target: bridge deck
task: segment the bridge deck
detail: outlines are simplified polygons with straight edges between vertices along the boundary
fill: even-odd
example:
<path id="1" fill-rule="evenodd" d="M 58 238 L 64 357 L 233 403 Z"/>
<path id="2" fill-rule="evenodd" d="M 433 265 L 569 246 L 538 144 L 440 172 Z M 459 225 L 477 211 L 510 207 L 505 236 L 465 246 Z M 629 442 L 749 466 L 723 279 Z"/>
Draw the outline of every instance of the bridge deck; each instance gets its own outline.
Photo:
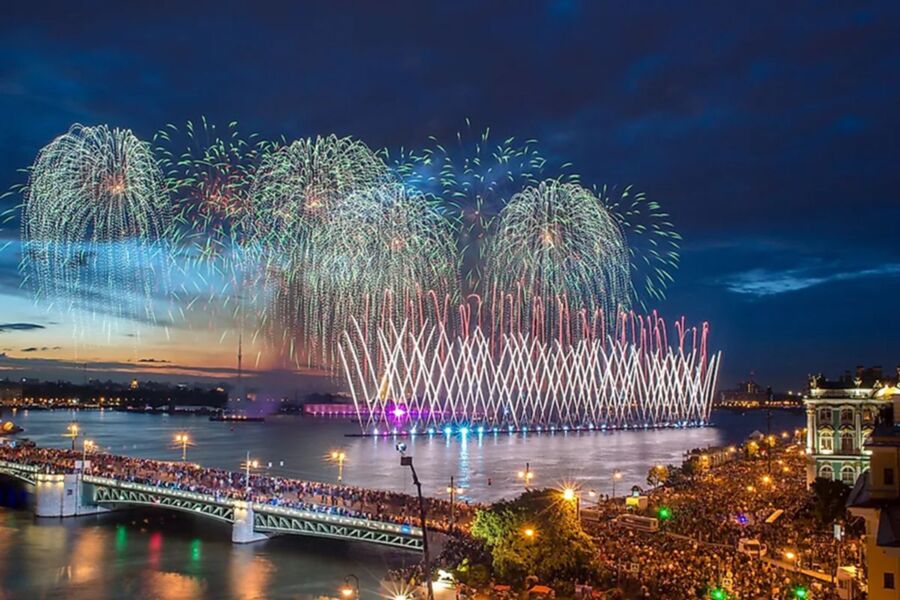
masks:
<path id="1" fill-rule="evenodd" d="M 146 506 L 184 511 L 232 524 L 238 523 L 244 515 L 249 515 L 253 522 L 248 525 L 252 533 L 264 535 L 282 534 L 324 537 L 379 544 L 413 550 L 422 550 L 422 528 L 406 524 L 329 513 L 276 504 L 257 502 L 236 497 L 245 494 L 246 490 L 228 490 L 230 494 L 219 495 L 196 492 L 163 485 L 152 485 L 106 476 L 76 473 L 80 501 L 84 504 L 112 509 L 133 506 Z M 0 460 L 0 472 L 35 486 L 44 480 L 62 483 L 65 474 L 46 472 L 53 469 L 53 465 L 26 464 L 8 460 Z"/>

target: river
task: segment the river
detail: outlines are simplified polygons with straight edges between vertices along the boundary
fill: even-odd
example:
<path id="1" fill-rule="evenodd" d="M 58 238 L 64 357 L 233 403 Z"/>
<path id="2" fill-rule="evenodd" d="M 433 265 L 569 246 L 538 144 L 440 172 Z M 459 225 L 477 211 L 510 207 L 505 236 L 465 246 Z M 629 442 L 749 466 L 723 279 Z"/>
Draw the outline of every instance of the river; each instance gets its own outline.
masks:
<path id="1" fill-rule="evenodd" d="M 284 537 L 249 546 L 232 546 L 229 528 L 183 515 L 161 511 L 126 512 L 64 520 L 35 520 L 22 505 L 22 493 L 9 483 L 3 490 L 0 512 L 0 598 L 173 598 L 314 598 L 320 595 L 337 596 L 337 589 L 350 572 L 361 578 L 362 598 L 379 597 L 379 581 L 386 570 L 416 559 L 412 555 L 376 547 Z M 276 415 L 263 423 L 221 423 L 197 416 L 166 416 L 105 411 L 18 411 L 14 414 L 7 410 L 3 415 L 26 429 L 22 434 L 41 445 L 64 447 L 72 442 L 62 436 L 68 424 L 76 420 L 83 435 L 108 452 L 151 458 L 179 460 L 182 450 L 173 443 L 175 433 L 186 432 L 194 444 L 187 449 L 188 460 L 208 466 L 237 470 L 248 453 L 273 474 L 323 481 L 337 481 L 338 465 L 327 459 L 332 449 L 345 452 L 343 479 L 348 484 L 414 493 L 408 469 L 401 468 L 394 439 L 345 437 L 359 429 L 351 420 Z M 715 411 L 712 428 L 514 435 L 420 436 L 405 440 L 427 495 L 444 495 L 451 476 L 462 490 L 461 499 L 487 502 L 517 494 L 523 487 L 516 474 L 529 464 L 533 488 L 568 483 L 606 495 L 612 491 L 612 472 L 621 471 L 617 494 L 633 485 L 645 485 L 647 470 L 654 464 L 679 464 L 686 449 L 738 443 L 754 430 L 767 431 L 765 412 Z M 800 411 L 772 411 L 771 432 L 778 433 L 805 425 Z"/>

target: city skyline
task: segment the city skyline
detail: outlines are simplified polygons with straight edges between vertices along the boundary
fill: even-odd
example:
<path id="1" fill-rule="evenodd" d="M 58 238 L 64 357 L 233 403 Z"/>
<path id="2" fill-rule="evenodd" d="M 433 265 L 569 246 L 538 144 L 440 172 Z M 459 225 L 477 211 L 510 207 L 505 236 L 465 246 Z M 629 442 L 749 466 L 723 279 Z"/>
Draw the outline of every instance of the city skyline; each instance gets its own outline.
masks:
<path id="1" fill-rule="evenodd" d="M 372 13 L 365 30 L 329 14 L 292 14 L 278 24 L 257 14 L 203 14 L 200 38 L 211 39 L 218 26 L 267 57 L 252 68 L 230 71 L 229 66 L 243 60 L 240 48 L 226 48 L 213 55 L 170 37 L 143 51 L 154 31 L 196 32 L 181 22 L 119 8 L 89 15 L 79 33 L 65 26 L 66 13 L 37 16 L 18 6 L 2 43 L 11 59 L 0 72 L 0 107 L 26 118 L 8 121 L 0 147 L 0 189 L 24 181 L 15 171 L 30 165 L 39 149 L 77 122 L 130 128 L 146 140 L 166 124 L 205 116 L 221 126 L 238 119 L 245 131 L 271 136 L 355 135 L 374 148 L 414 147 L 431 134 L 447 138 L 470 118 L 477 127 L 491 127 L 497 137 L 537 138 L 552 161 L 571 161 L 586 183 L 636 186 L 664 205 L 682 236 L 680 266 L 665 299 L 652 306 L 671 319 L 709 320 L 713 346 L 723 351 L 722 388 L 754 371 L 760 381 L 782 389 L 798 388 L 812 371 L 834 376 L 858 364 L 882 364 L 888 372 L 899 348 L 888 332 L 900 323 L 891 301 L 900 290 L 898 245 L 877 225 L 895 223 L 898 210 L 890 197 L 898 176 L 888 165 L 897 143 L 882 134 L 895 128 L 900 114 L 891 101 L 897 84 L 888 75 L 900 59 L 888 33 L 898 11 L 888 4 L 854 13 L 824 8 L 813 18 L 774 6 L 756 6 L 743 27 L 712 6 L 704 12 L 666 14 L 636 7 L 613 15 L 573 2 L 554 3 L 505 21 L 505 27 L 485 31 L 471 48 L 439 43 L 457 29 L 442 24 L 479 27 L 503 14 L 471 16 L 469 6 L 429 15 Z M 13 244 L 0 253 L 0 374 L 81 373 L 85 367 L 123 377 L 226 378 L 236 371 L 237 334 L 227 321 L 188 330 L 167 323 L 142 326 L 140 339 L 127 335 L 84 345 L 74 343 L 70 324 L 34 305 L 19 284 L 16 222 L 0 234 Z M 291 72 L 297 55 L 315 57 L 302 82 L 275 74 Z M 432 49 L 421 55 L 400 44 L 382 44 L 374 31 Z M 609 22 L 609 37 L 589 39 L 587 22 Z M 502 77 L 518 59 L 534 66 L 520 78 Z M 329 375 L 309 373 L 301 385 L 333 384 Z M 245 369 L 256 369 L 252 341 L 245 350 Z M 334 24 L 328 34 L 306 24 L 319 20 Z M 282 36 L 289 26 L 308 27 L 304 35 Z M 391 106 L 389 118 L 373 118 Z"/>

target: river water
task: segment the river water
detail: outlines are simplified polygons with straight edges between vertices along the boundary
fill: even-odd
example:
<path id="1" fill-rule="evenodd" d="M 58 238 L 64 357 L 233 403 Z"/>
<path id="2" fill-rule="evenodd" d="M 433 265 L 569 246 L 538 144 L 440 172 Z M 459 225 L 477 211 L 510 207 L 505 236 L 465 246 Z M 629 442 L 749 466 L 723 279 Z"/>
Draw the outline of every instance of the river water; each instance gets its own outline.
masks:
<path id="1" fill-rule="evenodd" d="M 361 578 L 362 598 L 374 598 L 386 592 L 378 587 L 386 569 L 416 560 L 415 556 L 377 547 L 285 537 L 247 546 L 232 546 L 229 528 L 181 514 L 158 511 L 127 512 L 64 520 L 35 520 L 24 507 L 22 491 L 7 483 L 0 497 L 6 508 L 0 507 L 0 600 L 19 598 L 314 598 L 320 595 L 334 596 L 349 572 Z M 172 443 L 176 433 L 187 432 L 194 445 L 188 448 L 188 460 L 204 465 L 237 470 L 248 452 L 273 474 L 322 481 L 336 481 L 339 466 L 327 459 L 333 449 L 345 452 L 344 483 L 414 493 L 408 469 L 400 467 L 394 439 L 346 437 L 359 429 L 351 420 L 278 416 L 261 423 L 220 423 L 197 416 L 165 416 L 103 411 L 21 411 L 3 414 L 25 428 L 23 435 L 45 446 L 65 447 L 72 442 L 62 436 L 68 424 L 76 420 L 83 435 L 108 452 L 160 459 L 180 460 L 182 450 Z M 529 465 L 533 488 L 575 483 L 582 489 L 611 494 L 614 470 L 622 471 L 617 494 L 633 485 L 644 485 L 647 471 L 653 464 L 680 464 L 684 452 L 690 448 L 738 443 L 754 430 L 767 431 L 765 412 L 714 412 L 714 428 L 530 435 L 419 436 L 405 440 L 427 495 L 444 495 L 451 476 L 463 490 L 462 499 L 485 502 L 515 495 L 523 489 L 517 473 Z M 772 411 L 772 433 L 804 426 L 801 412 Z"/>

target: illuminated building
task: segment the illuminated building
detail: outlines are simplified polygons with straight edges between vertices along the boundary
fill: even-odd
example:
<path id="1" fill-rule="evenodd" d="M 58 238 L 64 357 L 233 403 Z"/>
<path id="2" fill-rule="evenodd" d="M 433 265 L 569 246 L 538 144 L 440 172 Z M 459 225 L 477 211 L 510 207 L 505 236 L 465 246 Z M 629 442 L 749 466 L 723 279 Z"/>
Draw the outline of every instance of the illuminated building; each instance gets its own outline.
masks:
<path id="1" fill-rule="evenodd" d="M 856 376 L 851 379 L 848 374 L 836 381 L 825 381 L 817 376 L 811 377 L 809 391 L 804 402 L 807 416 L 807 483 L 811 484 L 817 477 L 841 481 L 852 486 L 860 474 L 869 466 L 869 457 L 864 445 L 874 428 L 876 418 L 880 410 L 890 402 L 885 383 L 880 376 L 880 369 L 865 370 L 859 366 Z"/>
<path id="2" fill-rule="evenodd" d="M 864 518 L 866 523 L 865 544 L 865 559 L 867 575 L 869 600 L 894 600 L 900 597 L 900 391 L 895 387 L 886 387 L 883 396 L 893 396 L 893 418 L 877 425 L 865 445 L 866 451 L 871 452 L 869 469 L 860 477 L 849 497 L 847 503 L 850 513 Z"/>

